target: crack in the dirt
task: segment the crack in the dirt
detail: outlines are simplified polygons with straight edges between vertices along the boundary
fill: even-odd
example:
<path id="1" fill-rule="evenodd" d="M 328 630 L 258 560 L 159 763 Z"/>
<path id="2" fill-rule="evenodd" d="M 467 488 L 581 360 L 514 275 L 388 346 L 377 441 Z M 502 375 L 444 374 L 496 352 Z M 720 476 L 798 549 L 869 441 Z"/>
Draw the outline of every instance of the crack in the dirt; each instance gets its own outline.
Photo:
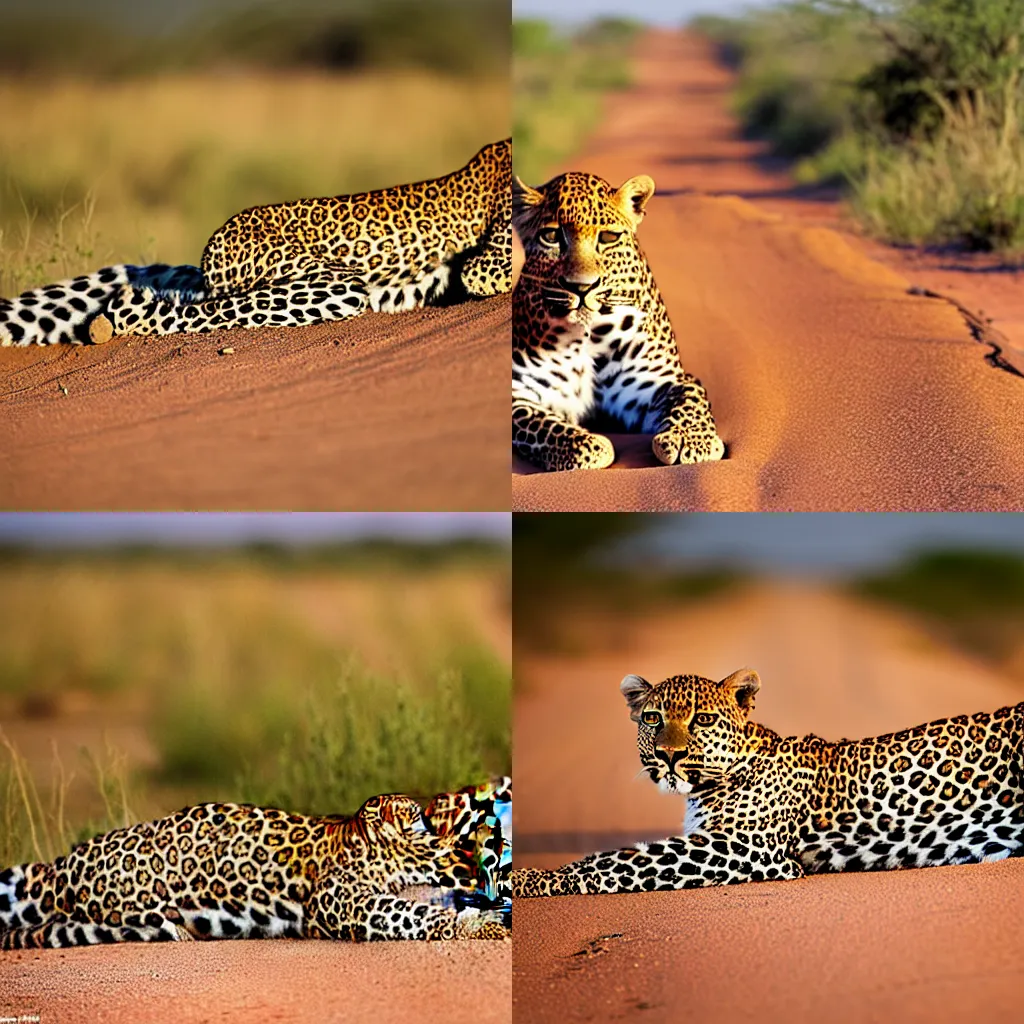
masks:
<path id="1" fill-rule="evenodd" d="M 610 933 L 601 935 L 588 941 L 583 948 L 569 955 L 566 959 L 582 958 L 585 962 L 608 952 L 609 948 L 605 943 L 611 940 L 624 939 L 624 933 Z M 569 970 L 579 970 L 581 965 L 569 966 Z"/>
<path id="2" fill-rule="evenodd" d="M 924 287 L 911 286 L 907 294 L 941 300 L 951 304 L 960 313 L 976 341 L 989 347 L 991 351 L 984 357 L 986 363 L 1020 378 L 1024 378 L 1024 373 L 1005 358 L 1002 350 L 1010 345 L 1009 339 L 1000 331 L 992 325 L 992 321 L 973 311 L 954 298 Z"/>

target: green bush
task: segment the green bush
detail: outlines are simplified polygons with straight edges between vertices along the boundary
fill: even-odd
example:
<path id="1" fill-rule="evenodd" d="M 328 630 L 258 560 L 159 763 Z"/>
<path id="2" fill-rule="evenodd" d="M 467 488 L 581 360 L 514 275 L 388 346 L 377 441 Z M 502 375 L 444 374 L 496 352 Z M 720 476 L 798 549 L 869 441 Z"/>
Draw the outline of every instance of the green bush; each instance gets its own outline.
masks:
<path id="1" fill-rule="evenodd" d="M 269 764 L 250 764 L 241 775 L 238 787 L 242 800 L 309 813 L 353 813 L 368 796 L 399 791 L 422 797 L 482 780 L 489 774 L 510 772 L 510 673 L 471 655 L 464 671 L 442 670 L 431 684 L 414 686 L 375 677 L 353 665 L 344 669 L 329 693 L 321 693 L 301 706 L 301 720 L 275 742 L 277 757 Z"/>
<path id="2" fill-rule="evenodd" d="M 852 588 L 858 594 L 916 612 L 937 632 L 963 649 L 1001 665 L 1019 658 L 1024 617 L 1024 558 L 1017 554 L 971 550 L 951 550 L 924 553 L 893 569 L 856 580 Z"/>
<path id="3" fill-rule="evenodd" d="M 860 0 L 811 0 L 786 4 L 737 19 L 703 19 L 699 24 L 740 67 L 735 106 L 747 133 L 767 140 L 773 153 L 796 161 L 796 177 L 803 183 L 837 181 L 849 184 L 855 212 L 869 231 L 893 242 L 950 243 L 981 249 L 1020 249 L 1024 243 L 1020 107 L 1024 62 L 1024 0 L 893 0 L 867 3 Z"/>

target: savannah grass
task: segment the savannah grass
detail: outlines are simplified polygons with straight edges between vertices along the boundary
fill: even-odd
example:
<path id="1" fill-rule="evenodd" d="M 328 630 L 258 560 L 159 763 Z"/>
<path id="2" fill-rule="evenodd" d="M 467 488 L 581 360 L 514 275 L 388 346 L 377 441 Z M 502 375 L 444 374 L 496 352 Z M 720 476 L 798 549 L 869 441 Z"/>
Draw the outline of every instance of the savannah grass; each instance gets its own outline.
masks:
<path id="1" fill-rule="evenodd" d="M 403 559 L 393 550 L 291 557 L 286 553 L 186 556 L 141 552 L 121 558 L 86 555 L 10 556 L 0 560 L 0 865 L 57 853 L 83 837 L 205 800 L 247 800 L 304 812 L 350 813 L 375 792 L 404 791 L 420 796 L 510 772 L 510 673 L 507 618 L 508 550 L 494 547 L 453 556 Z"/>
<path id="2" fill-rule="evenodd" d="M 344 194 L 437 176 L 460 167 L 484 144 L 509 135 L 509 84 L 496 76 L 473 80 L 417 68 L 347 74 L 293 69 L 176 71 L 142 78 L 0 78 L 0 290 L 4 296 L 114 262 L 198 263 L 206 239 L 235 212 L 250 206 L 311 196 Z"/>

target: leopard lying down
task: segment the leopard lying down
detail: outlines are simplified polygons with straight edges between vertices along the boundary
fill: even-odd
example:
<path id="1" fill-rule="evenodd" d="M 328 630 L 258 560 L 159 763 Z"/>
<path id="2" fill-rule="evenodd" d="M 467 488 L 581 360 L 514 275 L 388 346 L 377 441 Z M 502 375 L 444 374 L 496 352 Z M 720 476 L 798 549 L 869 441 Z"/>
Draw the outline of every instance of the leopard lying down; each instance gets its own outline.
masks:
<path id="1" fill-rule="evenodd" d="M 524 247 L 525 262 L 513 296 L 513 450 L 523 458 L 548 471 L 607 468 L 616 458 L 611 440 L 595 430 L 598 423 L 652 434 L 652 452 L 661 463 L 669 465 L 721 460 L 725 453 L 704 387 L 696 377 L 684 371 L 668 313 L 636 234 L 656 185 L 645 174 L 630 179 L 617 189 L 595 175 L 570 171 L 534 189 L 513 178 L 512 219 Z"/>
<path id="2" fill-rule="evenodd" d="M 808 874 L 959 864 L 998 860 L 1024 853 L 1024 702 L 992 712 L 957 716 L 874 738 L 831 742 L 814 735 L 786 738 L 748 718 L 761 682 L 754 671 L 742 670 L 720 682 L 692 675 L 671 677 L 654 686 L 635 674 L 625 677 L 620 687 L 637 727 L 641 765 L 664 792 L 686 794 L 686 811 L 682 834 L 660 841 L 591 855 L 553 871 L 522 869 L 511 873 L 513 897 L 671 890 L 702 886 L 798 878 Z"/>
<path id="3" fill-rule="evenodd" d="M 396 312 L 509 292 L 511 288 L 511 139 L 485 146 L 463 168 L 437 179 L 352 195 L 306 199 L 248 209 L 232 217 L 208 240 L 200 266 L 117 265 L 0 301 L 0 345 L 105 342 L 115 335 L 164 335 L 178 332 L 203 333 L 220 328 L 286 327 L 351 318 L 367 311 Z"/>
<path id="4" fill-rule="evenodd" d="M 92 838 L 53 862 L 28 864 L 0 871 L 0 944 L 1 948 L 62 947 L 116 942 L 278 937 L 365 940 L 404 939 L 504 939 L 510 928 L 509 892 L 511 781 L 505 777 L 486 784 L 436 796 L 424 809 L 408 796 L 371 797 L 353 817 L 311 817 L 248 805 L 206 804 Z"/>

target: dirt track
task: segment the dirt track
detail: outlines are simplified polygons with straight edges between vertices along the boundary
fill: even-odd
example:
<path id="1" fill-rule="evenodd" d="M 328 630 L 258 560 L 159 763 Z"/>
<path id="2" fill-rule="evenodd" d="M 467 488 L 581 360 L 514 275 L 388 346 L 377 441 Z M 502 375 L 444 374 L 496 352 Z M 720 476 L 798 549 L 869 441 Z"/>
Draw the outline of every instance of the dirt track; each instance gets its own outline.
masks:
<path id="1" fill-rule="evenodd" d="M 283 330 L 235 331 L 192 337 L 117 339 L 103 346 L 2 349 L 0 358 L 0 508 L 62 510 L 221 510 L 508 510 L 508 448 L 509 298 L 501 298 L 394 316 L 373 313 L 349 322 Z M 217 354 L 225 345 L 235 348 L 232 355 Z"/>
<path id="2" fill-rule="evenodd" d="M 1019 1020 L 1024 973 L 1020 950 L 1024 909 L 1024 859 L 1008 863 L 886 873 L 821 876 L 798 881 L 673 893 L 516 901 L 513 979 L 514 1017 L 532 1022 L 629 1019 L 649 1008 L 661 1020 L 698 1024 L 904 1021 Z M 947 715 L 998 707 L 1022 699 L 1020 687 L 934 641 L 914 623 L 810 584 L 762 584 L 641 624 L 616 648 L 578 658 L 520 655 L 517 659 L 515 861 L 518 866 L 556 866 L 586 852 L 677 832 L 683 811 L 681 800 L 661 796 L 646 777 L 639 778 L 634 729 L 617 688 L 622 675 L 635 671 L 654 681 L 682 671 L 721 677 L 747 663 L 762 674 L 756 718 L 785 733 L 815 732 L 828 738 L 874 735 Z M 599 636 L 624 635 L 596 627 Z"/>
<path id="3" fill-rule="evenodd" d="M 637 54 L 635 86 L 609 100 L 602 127 L 570 165 L 620 182 L 637 173 L 651 173 L 659 186 L 640 235 L 676 328 L 684 365 L 706 383 L 729 457 L 718 465 L 664 468 L 656 463 L 647 437 L 612 436 L 620 458 L 609 470 L 544 475 L 517 461 L 513 483 L 513 510 L 913 510 L 1024 509 L 1024 380 L 985 362 L 990 349 L 974 340 L 959 313 L 945 302 L 906 294 L 913 281 L 894 269 L 899 259 L 871 260 L 882 249 L 837 233 L 834 197 L 794 188 L 784 172 L 759 159 L 760 146 L 739 139 L 727 105 L 731 79 L 702 42 L 680 34 L 654 32 L 644 37 Z"/>
<path id="4" fill-rule="evenodd" d="M 362 945 L 311 941 L 259 940 L 80 948 L 63 951 L 24 951 L 0 954 L 0 1017 L 39 1013 L 41 1024 L 152 1024 L 224 1022 L 344 1022 L 348 1024 L 507 1024 L 511 1019 L 511 944 L 507 942 L 377 943 Z"/>

